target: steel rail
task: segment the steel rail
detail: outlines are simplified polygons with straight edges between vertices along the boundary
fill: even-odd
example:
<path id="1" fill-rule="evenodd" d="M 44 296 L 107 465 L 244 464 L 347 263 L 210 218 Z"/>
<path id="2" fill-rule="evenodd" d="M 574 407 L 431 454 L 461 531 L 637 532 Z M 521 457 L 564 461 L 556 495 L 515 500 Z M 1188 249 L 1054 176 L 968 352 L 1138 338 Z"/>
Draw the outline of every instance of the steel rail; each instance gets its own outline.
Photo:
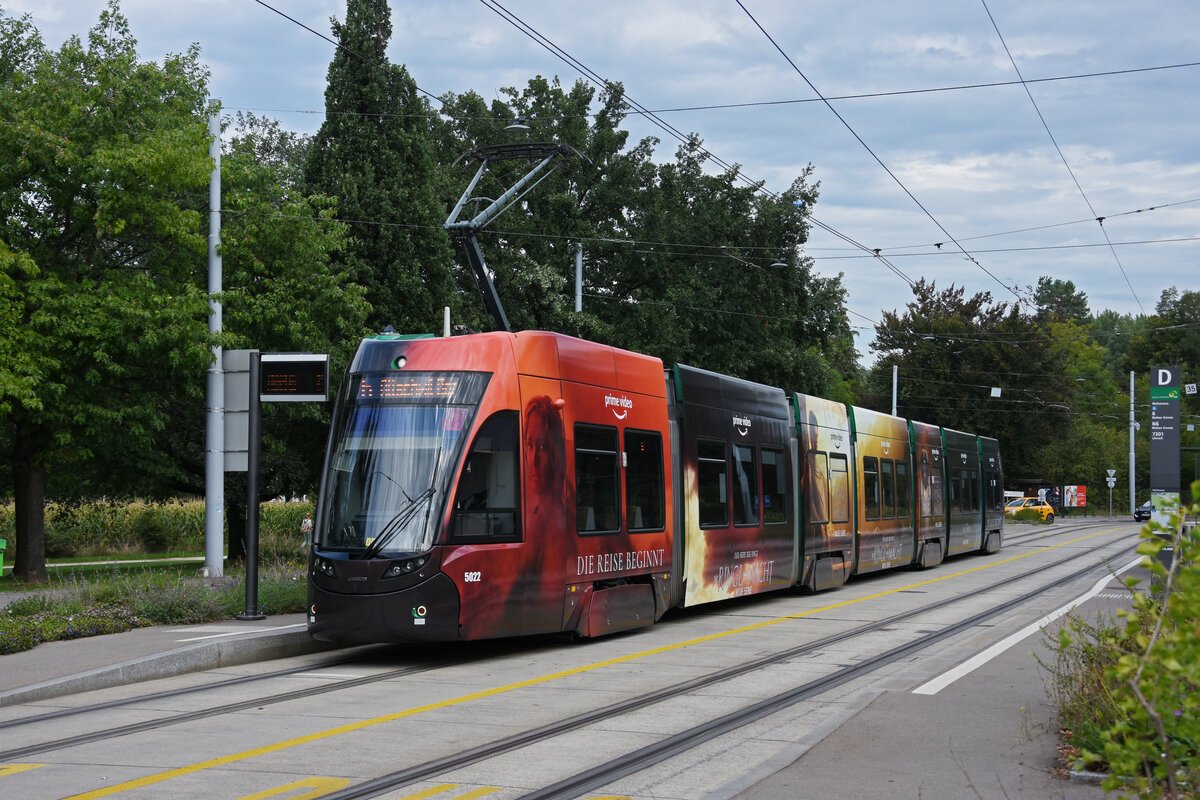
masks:
<path id="1" fill-rule="evenodd" d="M 861 676 L 1015 608 L 1044 591 L 1073 582 L 1108 565 L 1093 563 L 970 617 L 855 665 L 848 667 L 679 734 L 581 773 L 575 777 L 524 796 L 519 800 L 565 800 L 661 761 L 693 746 Z M 415 782 L 427 780 L 448 771 L 464 768 L 615 716 L 656 704 L 693 690 L 702 688 L 899 623 L 961 601 L 955 596 L 811 642 L 654 691 L 563 720 L 372 779 L 324 796 L 324 800 L 360 800 L 377 796 Z M 1087 552 L 1072 555 L 1012 577 L 996 581 L 980 589 L 976 593 L 991 592 L 1091 554 Z M 1114 553 L 1116 557 L 1136 550 L 1136 544 Z"/>

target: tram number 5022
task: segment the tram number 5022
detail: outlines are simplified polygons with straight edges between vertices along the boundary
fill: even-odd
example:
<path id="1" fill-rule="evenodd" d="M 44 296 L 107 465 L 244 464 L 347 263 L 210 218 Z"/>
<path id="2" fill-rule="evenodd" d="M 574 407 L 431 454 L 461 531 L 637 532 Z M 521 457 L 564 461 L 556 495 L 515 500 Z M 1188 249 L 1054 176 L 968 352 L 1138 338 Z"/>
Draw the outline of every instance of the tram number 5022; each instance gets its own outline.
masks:
<path id="1" fill-rule="evenodd" d="M 466 571 L 464 574 L 464 582 L 481 582 L 482 578 L 482 573 L 479 571 Z"/>

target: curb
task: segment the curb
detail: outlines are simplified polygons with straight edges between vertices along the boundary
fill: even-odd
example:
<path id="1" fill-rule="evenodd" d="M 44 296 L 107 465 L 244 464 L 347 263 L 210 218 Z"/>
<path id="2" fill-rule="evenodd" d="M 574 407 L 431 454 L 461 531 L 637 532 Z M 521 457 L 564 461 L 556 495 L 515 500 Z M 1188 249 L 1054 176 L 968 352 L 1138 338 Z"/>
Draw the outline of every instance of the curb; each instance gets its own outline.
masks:
<path id="1" fill-rule="evenodd" d="M 0 708 L 84 692 L 180 675 L 192 672 L 307 654 L 335 648 L 332 644 L 313 640 L 306 629 L 287 632 L 273 631 L 246 635 L 236 638 L 195 644 L 0 693 Z"/>

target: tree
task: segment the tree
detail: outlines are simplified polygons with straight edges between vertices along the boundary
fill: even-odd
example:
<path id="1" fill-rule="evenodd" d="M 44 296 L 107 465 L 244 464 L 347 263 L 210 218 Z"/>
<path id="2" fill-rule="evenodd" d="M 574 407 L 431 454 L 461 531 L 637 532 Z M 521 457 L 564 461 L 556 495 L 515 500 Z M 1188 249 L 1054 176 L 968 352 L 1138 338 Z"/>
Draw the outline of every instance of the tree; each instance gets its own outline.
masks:
<path id="1" fill-rule="evenodd" d="M 9 357 L 0 376 L 0 416 L 11 455 L 16 508 L 17 548 L 13 574 L 27 581 L 44 581 L 44 500 L 55 471 L 103 453 L 124 474 L 161 460 L 152 442 L 176 415 L 175 401 L 210 362 L 206 296 L 195 270 L 204 263 L 206 240 L 200 229 L 201 215 L 189 202 L 207 183 L 210 170 L 206 117 L 207 77 L 194 48 L 159 64 L 137 62 L 135 41 L 113 0 L 83 43 L 73 36 L 56 52 L 45 51 L 28 19 L 1 18 L 0 147 L 0 287 L 5 304 L 0 352 Z"/>
<path id="2" fill-rule="evenodd" d="M 367 322 L 376 331 L 389 324 L 401 331 L 426 331 L 440 328 L 443 307 L 454 300 L 450 271 L 451 251 L 448 237 L 442 228 L 445 211 L 437 195 L 438 177 L 431 136 L 432 109 L 420 98 L 416 84 L 403 67 L 389 64 L 385 52 L 392 31 L 387 0 L 348 0 L 345 23 L 330 19 L 339 46 L 330 65 L 326 93 L 326 117 L 312 143 L 303 179 L 309 193 L 337 198 L 337 218 L 350 223 L 352 239 L 338 259 L 364 288 L 372 310 Z"/>
<path id="3" fill-rule="evenodd" d="M 798 251 L 807 236 L 806 210 L 817 198 L 808 169 L 780 197 L 764 193 L 761 184 L 744 185 L 735 166 L 713 174 L 698 141 L 679 149 L 674 161 L 659 166 L 651 159 L 657 141 L 648 137 L 630 148 L 621 126 L 627 107 L 620 84 L 610 84 L 598 91 L 581 81 L 566 89 L 556 80 L 535 77 L 524 89 L 506 88 L 490 106 L 475 94 L 449 95 L 444 99 L 445 128 L 438 137 L 444 164 L 474 147 L 508 140 L 502 128 L 516 116 L 532 127 L 529 140 L 567 144 L 579 152 L 501 217 L 500 232 L 485 231 L 480 239 L 512 327 L 555 330 L 655 355 L 668 363 L 683 362 L 801 391 L 847 393 L 837 374 L 853 372 L 855 356 L 839 278 L 819 278 Z M 473 190 L 476 195 L 495 197 L 529 169 L 529 162 L 502 162 Z M 573 312 L 574 249 L 582 242 L 584 251 L 583 313 Z M 454 202 L 468 177 L 462 170 L 446 202 Z"/>
<path id="4" fill-rule="evenodd" d="M 1065 281 L 1043 276 L 1038 279 L 1037 286 L 1033 293 L 1034 302 L 1037 308 L 1036 319 L 1040 322 L 1058 321 L 1063 322 L 1069 321 L 1082 322 L 1087 320 L 1089 316 L 1087 294 L 1077 290 L 1073 281 Z"/>
<path id="5" fill-rule="evenodd" d="M 1016 304 L 994 303 L 988 291 L 966 297 L 964 289 L 955 286 L 939 291 L 934 283 L 920 279 L 913 287 L 914 300 L 908 303 L 906 313 L 884 312 L 872 348 L 882 353 L 867 384 L 874 393 L 864 397 L 865 404 L 878 410 L 890 410 L 891 365 L 899 365 L 899 415 L 934 424 L 999 438 L 1007 475 L 1027 478 L 1039 449 L 1062 441 L 1070 432 L 1072 399 L 1077 390 L 1073 375 L 1066 368 L 1069 358 L 1054 349 L 1056 340 L 1062 347 L 1083 346 L 1086 338 L 1068 323 L 1057 334 L 1022 313 Z M 1001 388 L 1001 397 L 992 397 L 992 388 Z"/>

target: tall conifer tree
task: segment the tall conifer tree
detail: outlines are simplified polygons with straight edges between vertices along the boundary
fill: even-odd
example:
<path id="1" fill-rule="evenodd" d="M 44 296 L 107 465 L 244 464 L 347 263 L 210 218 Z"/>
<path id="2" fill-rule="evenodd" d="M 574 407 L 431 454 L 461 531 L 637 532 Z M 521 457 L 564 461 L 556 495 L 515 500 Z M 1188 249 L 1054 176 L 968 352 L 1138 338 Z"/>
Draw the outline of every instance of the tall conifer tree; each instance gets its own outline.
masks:
<path id="1" fill-rule="evenodd" d="M 452 252 L 448 236 L 441 228 L 446 212 L 436 193 L 437 168 L 430 130 L 431 108 L 419 95 L 417 86 L 404 67 L 390 64 L 385 53 L 392 30 L 387 0 L 348 0 L 345 23 L 331 19 L 333 33 L 339 44 L 328 71 L 325 120 L 314 139 L 305 174 L 308 192 L 336 196 L 339 218 L 350 223 L 351 241 L 342 256 L 354 280 L 363 285 L 372 308 L 367 324 L 376 331 L 389 324 L 404 332 L 429 331 L 440 327 L 442 306 L 451 304 L 453 289 L 450 268 Z"/>

